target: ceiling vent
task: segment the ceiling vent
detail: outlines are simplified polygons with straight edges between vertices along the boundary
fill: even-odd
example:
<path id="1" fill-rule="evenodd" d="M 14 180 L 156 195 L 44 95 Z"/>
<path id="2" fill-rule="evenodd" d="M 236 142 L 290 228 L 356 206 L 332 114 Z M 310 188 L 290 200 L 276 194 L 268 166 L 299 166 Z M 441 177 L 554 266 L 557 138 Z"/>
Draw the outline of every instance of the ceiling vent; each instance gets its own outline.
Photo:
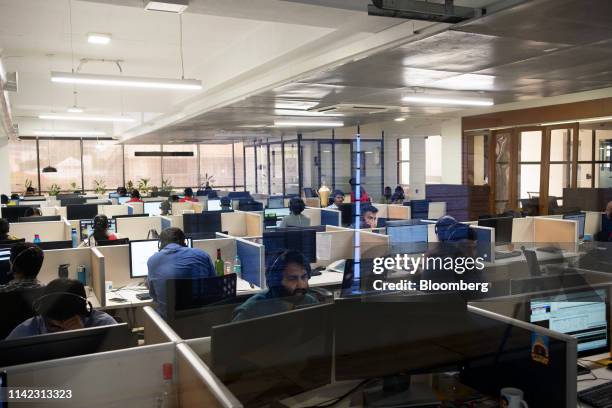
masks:
<path id="1" fill-rule="evenodd" d="M 309 111 L 323 113 L 331 113 L 354 114 L 372 114 L 401 109 L 397 106 L 372 105 L 362 104 L 336 104 L 338 105 L 333 105 L 321 107 L 316 107 L 309 109 Z"/>
<path id="2" fill-rule="evenodd" d="M 157 11 L 175 13 L 183 13 L 187 9 L 188 5 L 188 0 L 159 0 L 157 1 L 148 1 L 145 7 L 146 10 L 153 11 Z"/>
<path id="3" fill-rule="evenodd" d="M 372 4 L 368 5 L 368 14 L 377 16 L 392 17 L 435 22 L 442 22 L 455 24 L 478 16 L 483 12 L 470 7 L 454 6 L 454 0 L 444 0 L 443 4 L 420 0 L 372 0 Z"/>

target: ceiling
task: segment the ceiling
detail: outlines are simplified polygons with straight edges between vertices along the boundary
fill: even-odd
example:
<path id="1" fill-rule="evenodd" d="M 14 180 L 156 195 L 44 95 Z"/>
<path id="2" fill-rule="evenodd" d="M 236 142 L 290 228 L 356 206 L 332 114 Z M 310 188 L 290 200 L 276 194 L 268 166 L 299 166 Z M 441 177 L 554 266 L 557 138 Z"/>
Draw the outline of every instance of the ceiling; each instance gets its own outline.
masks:
<path id="1" fill-rule="evenodd" d="M 276 120 L 305 118 L 275 115 L 275 107 L 289 104 L 322 107 L 338 104 L 378 105 L 390 107 L 387 112 L 349 114 L 332 120 L 343 120 L 346 125 L 389 121 L 400 116 L 408 118 L 437 115 L 445 118 L 467 110 L 455 106 L 447 107 L 403 102 L 402 97 L 414 93 L 431 95 L 485 97 L 493 98 L 496 105 L 603 88 L 612 86 L 612 2 L 603 0 L 574 1 L 568 0 L 536 0 L 451 28 L 426 38 L 411 42 L 323 72 L 319 72 L 170 126 L 135 138 L 128 142 L 157 142 L 170 138 L 188 141 L 224 137 L 293 134 L 299 129 L 278 129 L 270 126 Z"/>

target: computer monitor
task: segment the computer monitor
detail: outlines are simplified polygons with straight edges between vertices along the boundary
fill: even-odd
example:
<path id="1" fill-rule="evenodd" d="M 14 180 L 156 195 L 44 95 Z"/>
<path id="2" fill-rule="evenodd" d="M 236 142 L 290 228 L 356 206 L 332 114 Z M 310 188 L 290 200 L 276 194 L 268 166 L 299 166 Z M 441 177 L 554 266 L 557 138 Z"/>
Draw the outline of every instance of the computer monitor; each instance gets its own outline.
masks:
<path id="1" fill-rule="evenodd" d="M 387 234 L 392 245 L 411 243 L 428 243 L 428 226 L 424 223 L 419 225 L 391 226 L 387 225 Z"/>
<path id="2" fill-rule="evenodd" d="M 240 200 L 238 206 L 238 210 L 243 211 L 262 211 L 264 210 L 262 202 L 258 202 L 253 200 Z"/>
<path id="3" fill-rule="evenodd" d="M 110 192 L 112 193 L 109 193 L 108 197 L 110 198 L 108 199 L 112 199 L 115 198 L 116 199 L 120 197 L 119 193 L 115 192 Z"/>
<path id="4" fill-rule="evenodd" d="M 96 246 L 111 246 L 126 245 L 130 242 L 129 238 L 119 238 L 121 239 L 111 240 L 102 240 L 96 241 Z"/>
<path id="5" fill-rule="evenodd" d="M 229 192 L 227 196 L 230 199 L 247 198 L 251 198 L 250 193 L 249 191 L 235 191 L 233 192 Z"/>
<path id="6" fill-rule="evenodd" d="M 265 209 L 264 212 L 264 216 L 269 216 L 273 214 L 277 217 L 284 217 L 290 214 L 290 209 L 288 208 L 276 208 L 274 209 Z"/>
<path id="7" fill-rule="evenodd" d="M 274 197 L 269 197 L 268 200 L 267 208 L 270 209 L 277 209 L 285 207 L 284 202 L 284 197 L 282 196 L 278 196 Z"/>
<path id="8" fill-rule="evenodd" d="M 118 215 L 114 215 L 113 214 L 112 219 L 125 218 L 144 217 L 149 217 L 149 214 L 145 213 L 141 214 L 132 214 Z"/>
<path id="9" fill-rule="evenodd" d="M 212 233 L 221 232 L 222 230 L 221 211 L 205 211 L 198 214 L 183 214 L 183 229 L 186 235 L 198 239 L 198 234 L 205 233 L 207 238 Z"/>
<path id="10" fill-rule="evenodd" d="M 319 387 L 330 383 L 332 371 L 332 328 L 333 304 L 313 306 L 250 320 L 231 323 L 213 327 L 211 334 L 211 366 L 214 373 L 244 406 L 263 406 Z"/>
<path id="11" fill-rule="evenodd" d="M 266 266 L 270 266 L 273 261 L 284 251 L 289 249 L 298 251 L 302 253 L 308 262 L 312 263 L 316 262 L 316 233 L 325 231 L 325 226 L 315 226 L 317 227 L 294 228 L 272 229 L 264 232 L 262 241 L 265 249 Z"/>
<path id="12" fill-rule="evenodd" d="M 305 187 L 304 189 L 303 187 L 304 195 L 307 198 L 312 198 L 317 197 L 316 193 L 314 192 L 313 188 L 307 187 Z"/>
<path id="13" fill-rule="evenodd" d="M 72 248 L 72 241 L 70 240 L 64 240 L 60 241 L 48 241 L 37 243 L 35 244 L 43 250 L 47 250 L 64 249 Z"/>
<path id="14" fill-rule="evenodd" d="M 557 332 L 573 336 L 577 339 L 577 350 L 579 356 L 587 356 L 610 351 L 610 344 L 609 321 L 610 323 L 608 289 L 593 289 L 560 293 L 554 295 L 534 298 L 530 300 L 529 308 L 530 314 L 529 318 L 530 322 Z"/>
<path id="15" fill-rule="evenodd" d="M 356 208 L 354 203 L 344 203 L 340 205 L 339 209 L 341 213 L 341 222 L 342 226 L 350 226 L 355 222 L 355 218 Z"/>
<path id="16" fill-rule="evenodd" d="M 512 235 L 513 217 L 492 217 L 494 218 L 478 219 L 478 226 L 493 228 L 495 229 L 495 244 L 496 246 L 508 244 L 512 242 Z"/>
<path id="17" fill-rule="evenodd" d="M 93 219 L 98 213 L 98 204 L 77 204 L 66 206 L 67 216 L 68 221 L 69 220 Z"/>
<path id="18" fill-rule="evenodd" d="M 121 196 L 117 198 L 118 202 L 118 204 L 124 204 L 130 200 L 132 198 L 129 196 Z"/>
<path id="19" fill-rule="evenodd" d="M 585 231 L 586 213 L 580 212 L 582 213 L 574 214 L 565 214 L 563 215 L 563 219 L 576 221 L 578 224 L 578 238 L 583 240 Z"/>
<path id="20" fill-rule="evenodd" d="M 34 208 L 30 206 L 7 206 L 0 209 L 1 214 L 1 218 L 5 219 L 11 223 L 18 222 L 19 218 L 25 218 L 27 214 L 31 214 Z"/>
<path id="21" fill-rule="evenodd" d="M 84 204 L 86 203 L 86 199 L 81 197 L 76 197 L 74 198 L 64 198 L 60 199 L 60 205 L 62 206 L 75 205 L 80 204 Z"/>
<path id="22" fill-rule="evenodd" d="M 10 272 L 11 267 L 10 266 L 10 248 L 0 248 L 0 285 L 8 283 L 11 279 Z"/>
<path id="23" fill-rule="evenodd" d="M 19 222 L 21 223 L 26 222 L 34 222 L 55 221 L 61 221 L 61 216 L 57 215 L 53 216 L 38 216 L 20 217 L 18 221 Z"/>
<path id="24" fill-rule="evenodd" d="M 148 276 L 148 271 L 147 262 L 150 257 L 159 251 L 159 239 L 152 239 L 150 240 L 137 240 L 129 241 L 130 278 L 140 278 Z M 187 245 L 190 249 L 192 246 L 192 240 L 187 238 Z"/>
<path id="25" fill-rule="evenodd" d="M 151 216 L 157 216 L 161 215 L 161 208 L 160 208 L 162 201 L 146 201 L 148 202 L 144 202 L 144 213 L 145 213 Z"/>
<path id="26" fill-rule="evenodd" d="M 89 238 L 93 233 L 93 219 L 79 219 L 79 224 L 80 238 L 81 242 Z M 109 226 L 108 231 L 113 233 L 117 233 L 116 225 L 116 221 L 113 217 L 113 219 L 109 219 Z"/>
<path id="27" fill-rule="evenodd" d="M 4 367 L 49 360 L 96 353 L 132 347 L 136 345 L 130 329 L 126 323 L 44 334 L 0 342 L 0 366 Z"/>
<path id="28" fill-rule="evenodd" d="M 221 205 L 221 200 L 219 199 L 208 199 L 207 208 L 208 211 L 220 211 L 222 210 Z"/>

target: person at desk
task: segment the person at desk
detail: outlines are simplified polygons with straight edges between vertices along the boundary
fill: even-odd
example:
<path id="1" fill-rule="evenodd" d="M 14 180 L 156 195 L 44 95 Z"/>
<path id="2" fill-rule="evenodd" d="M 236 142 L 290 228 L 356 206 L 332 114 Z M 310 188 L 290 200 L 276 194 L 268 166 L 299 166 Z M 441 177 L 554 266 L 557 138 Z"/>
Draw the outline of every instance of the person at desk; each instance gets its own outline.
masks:
<path id="1" fill-rule="evenodd" d="M 128 195 L 127 189 L 124 187 L 118 187 L 116 191 L 119 196 L 123 197 Z"/>
<path id="2" fill-rule="evenodd" d="M 178 195 L 170 195 L 166 201 L 164 201 L 160 204 L 161 214 L 162 215 L 167 215 L 171 214 L 172 208 L 172 203 L 177 202 L 179 202 L 179 198 Z"/>
<path id="3" fill-rule="evenodd" d="M 8 196 L 4 194 L 1 194 L 0 197 L 0 204 L 7 205 L 9 202 L 10 201 Z"/>
<path id="4" fill-rule="evenodd" d="M 391 204 L 403 204 L 403 203 L 405 199 L 405 193 L 402 187 L 403 186 L 397 185 L 393 194 L 391 198 Z"/>
<path id="5" fill-rule="evenodd" d="M 341 205 L 344 203 L 344 199 L 345 197 L 344 193 L 340 190 L 334 190 L 330 198 L 334 201 L 326 208 L 332 209 L 339 210 Z"/>
<path id="6" fill-rule="evenodd" d="M 374 206 L 368 203 L 361 205 L 360 210 L 361 214 L 360 219 L 360 229 L 368 229 L 377 228 L 377 224 L 378 222 L 377 217 L 378 209 Z M 350 228 L 355 228 L 355 224 L 351 224 Z"/>
<path id="7" fill-rule="evenodd" d="M 98 214 L 93 220 L 93 232 L 89 239 L 93 238 L 95 242 L 106 240 L 114 241 L 120 238 L 115 234 L 108 231 L 110 224 L 107 216 L 102 214 Z"/>
<path id="8" fill-rule="evenodd" d="M 33 305 L 37 315 L 25 321 L 16 327 L 8 336 L 7 340 L 50 333 L 116 324 L 117 322 L 108 314 L 98 310 L 94 310 L 91 304 L 87 299 L 84 285 L 78 280 L 59 278 L 50 282 L 45 288 L 42 296 L 35 301 Z"/>
<path id="9" fill-rule="evenodd" d="M 180 199 L 179 203 L 180 202 L 182 203 L 187 202 L 199 202 L 194 196 L 194 194 L 192 188 L 188 187 L 184 189 L 184 198 Z"/>
<path id="10" fill-rule="evenodd" d="M 382 202 L 384 204 L 391 204 L 392 202 L 392 198 L 393 194 L 390 186 L 386 186 L 384 189 L 383 197 Z"/>
<path id="11" fill-rule="evenodd" d="M 306 227 L 310 226 L 310 219 L 306 216 L 302 214 L 305 208 L 305 204 L 302 198 L 296 197 L 291 198 L 289 203 L 290 215 L 285 216 L 281 222 L 280 228 L 295 227 Z"/>
<path id="12" fill-rule="evenodd" d="M 10 252 L 10 273 L 13 277 L 11 281 L 4 285 L 0 285 L 0 293 L 4 293 L 24 289 L 38 288 L 42 286 L 37 278 L 44 260 L 44 251 L 37 246 L 31 243 L 19 243 L 12 246 Z"/>
<path id="13" fill-rule="evenodd" d="M 9 234 L 10 230 L 10 224 L 6 219 L 2 218 L 0 218 L 0 241 L 8 241 L 15 240 L 19 239 Z"/>
<path id="14" fill-rule="evenodd" d="M 359 200 L 356 200 L 356 195 L 355 191 L 357 186 L 356 187 L 356 182 L 354 178 L 351 178 L 349 181 L 352 190 L 351 193 L 351 202 L 353 203 L 357 201 L 359 201 L 363 203 L 366 202 L 370 202 L 370 199 L 366 191 L 363 186 L 360 186 L 360 196 Z"/>
<path id="15" fill-rule="evenodd" d="M 595 239 L 596 241 L 605 242 L 612 242 L 612 230 L 608 230 L 604 229 L 604 227 L 602 224 L 602 231 L 596 234 Z M 608 201 L 605 211 L 605 217 L 606 215 L 608 221 L 612 224 L 612 201 L 610 201 L 609 203 Z"/>
<path id="16" fill-rule="evenodd" d="M 287 250 L 280 255 L 266 271 L 266 282 L 268 289 L 251 297 L 244 303 L 235 309 L 233 321 L 240 321 L 287 311 L 301 306 L 318 304 L 318 300 L 308 293 L 311 270 L 310 266 L 303 254 L 297 251 Z"/>
<path id="17" fill-rule="evenodd" d="M 159 252 L 150 257 L 147 262 L 148 272 L 148 283 L 149 293 L 156 304 L 156 309 L 161 316 L 165 316 L 166 301 L 167 297 L 166 290 L 166 282 L 168 279 L 191 278 L 208 278 L 216 276 L 215 269 L 212 260 L 208 254 L 199 248 L 187 248 L 185 233 L 180 229 L 175 227 L 164 229 L 160 234 L 159 247 Z"/>
<path id="18" fill-rule="evenodd" d="M 232 211 L 232 209 L 231 200 L 227 197 L 222 197 L 220 200 L 221 211 Z"/>
<path id="19" fill-rule="evenodd" d="M 141 196 L 138 190 L 137 189 L 133 189 L 130 196 L 131 196 L 131 199 L 126 202 L 128 203 L 137 202 L 141 202 L 141 203 L 145 202 L 141 199 Z"/>

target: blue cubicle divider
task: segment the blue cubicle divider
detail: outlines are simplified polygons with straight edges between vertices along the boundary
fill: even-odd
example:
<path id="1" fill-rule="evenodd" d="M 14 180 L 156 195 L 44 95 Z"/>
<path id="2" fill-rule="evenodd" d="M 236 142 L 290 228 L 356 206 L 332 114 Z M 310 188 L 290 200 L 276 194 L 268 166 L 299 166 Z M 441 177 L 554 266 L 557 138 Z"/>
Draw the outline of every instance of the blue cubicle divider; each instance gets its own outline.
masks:
<path id="1" fill-rule="evenodd" d="M 236 238 L 237 254 L 241 262 L 241 267 L 242 279 L 260 287 L 264 287 L 262 280 L 263 280 L 264 271 L 262 270 L 263 266 L 263 257 L 264 255 L 263 246 L 252 242 Z"/>
<path id="2" fill-rule="evenodd" d="M 171 221 L 168 219 L 164 217 L 161 217 L 161 227 L 162 231 L 166 229 L 171 227 Z"/>
<path id="3" fill-rule="evenodd" d="M 471 230 L 474 231 L 476 239 L 476 251 L 477 257 L 483 257 L 487 261 L 491 261 L 493 260 L 492 256 L 493 240 L 492 234 L 494 230 L 487 228 L 472 226 L 470 226 Z"/>
<path id="4" fill-rule="evenodd" d="M 340 212 L 337 210 L 325 209 L 321 209 L 321 225 L 325 225 L 340 226 L 340 222 L 341 216 Z"/>
<path id="5" fill-rule="evenodd" d="M 409 205 L 411 208 L 411 219 L 429 219 L 429 200 L 412 200 L 407 204 L 405 203 L 404 205 Z"/>
<path id="6" fill-rule="evenodd" d="M 128 205 L 127 207 L 128 209 L 128 215 L 133 215 L 134 211 L 133 207 Z"/>

